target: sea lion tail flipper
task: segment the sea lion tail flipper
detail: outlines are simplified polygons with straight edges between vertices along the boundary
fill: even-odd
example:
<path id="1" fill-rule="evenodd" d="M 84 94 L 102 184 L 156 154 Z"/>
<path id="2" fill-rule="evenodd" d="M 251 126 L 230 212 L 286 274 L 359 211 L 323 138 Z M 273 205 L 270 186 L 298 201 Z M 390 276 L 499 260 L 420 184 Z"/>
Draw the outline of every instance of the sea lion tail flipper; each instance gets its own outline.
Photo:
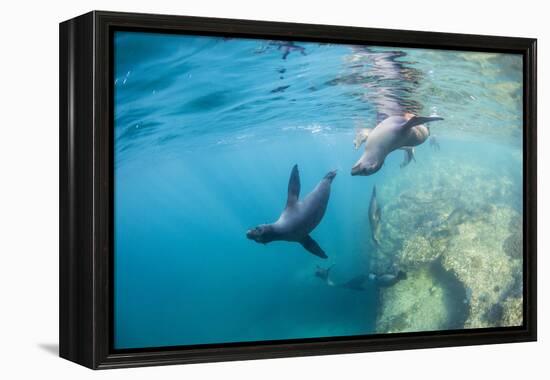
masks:
<path id="1" fill-rule="evenodd" d="M 300 243 L 306 250 L 319 257 L 325 259 L 328 257 L 322 249 L 315 240 L 312 239 L 311 236 L 307 235 L 307 236 L 303 238 L 300 242 Z"/>
<path id="2" fill-rule="evenodd" d="M 288 190 L 287 207 L 294 205 L 298 200 L 301 186 L 300 181 L 299 173 L 297 164 L 295 164 L 292 169 L 290 177 L 288 186 Z"/>
<path id="3" fill-rule="evenodd" d="M 409 128 L 426 123 L 435 121 L 444 120 L 443 118 L 439 117 L 427 117 L 413 116 L 401 127 L 405 128 Z"/>

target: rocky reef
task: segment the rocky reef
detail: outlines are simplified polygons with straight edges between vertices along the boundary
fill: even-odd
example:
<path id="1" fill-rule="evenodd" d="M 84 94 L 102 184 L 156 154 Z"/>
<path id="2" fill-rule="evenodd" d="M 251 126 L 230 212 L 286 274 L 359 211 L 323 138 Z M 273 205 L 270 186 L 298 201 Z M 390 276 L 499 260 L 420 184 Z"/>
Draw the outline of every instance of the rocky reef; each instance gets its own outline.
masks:
<path id="1" fill-rule="evenodd" d="M 403 270 L 408 278 L 389 288 L 380 289 L 380 307 L 377 320 L 377 332 L 397 332 L 508 326 L 516 326 L 522 324 L 522 220 L 517 205 L 521 196 L 507 171 L 496 172 L 463 160 L 439 157 L 420 167 L 415 167 L 381 185 L 379 194 L 383 196 L 382 211 L 381 244 L 370 263 L 370 270 L 376 272 Z M 409 183 L 416 184 L 412 190 Z"/>
<path id="2" fill-rule="evenodd" d="M 429 267 L 424 267 L 410 273 L 407 278 L 390 287 L 383 290 L 380 295 L 381 307 L 377 321 L 377 331 L 386 333 L 401 332 L 428 331 L 446 329 L 449 317 L 447 308 L 445 306 L 444 292 L 430 272 Z"/>

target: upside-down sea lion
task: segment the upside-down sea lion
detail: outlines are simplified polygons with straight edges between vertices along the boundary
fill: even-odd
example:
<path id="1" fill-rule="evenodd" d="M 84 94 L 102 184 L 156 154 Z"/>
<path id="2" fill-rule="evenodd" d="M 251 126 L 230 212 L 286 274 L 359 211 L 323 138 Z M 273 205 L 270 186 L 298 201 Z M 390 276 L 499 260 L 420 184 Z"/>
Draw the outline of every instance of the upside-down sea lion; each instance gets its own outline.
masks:
<path id="1" fill-rule="evenodd" d="M 277 221 L 273 223 L 260 225 L 247 231 L 246 235 L 249 239 L 265 244 L 274 241 L 287 241 L 298 242 L 307 250 L 317 256 L 323 258 L 328 258 L 323 250 L 309 234 L 315 229 L 322 219 L 325 213 L 329 199 L 332 181 L 336 175 L 336 171 L 330 171 L 308 195 L 301 201 L 298 200 L 301 187 L 298 166 L 294 165 L 290 177 L 288 187 L 288 196 L 286 206 Z"/>
<path id="2" fill-rule="evenodd" d="M 421 117 L 408 114 L 402 116 L 390 116 L 377 125 L 374 129 L 362 132 L 361 140 L 365 141 L 365 150 L 361 157 L 351 169 L 351 175 L 355 176 L 358 175 L 367 176 L 377 172 L 382 166 L 387 155 L 394 150 L 406 147 L 413 147 L 421 144 L 426 141 L 430 134 L 429 129 L 422 124 L 444 119 L 440 117 Z M 357 142 L 356 147 L 359 142 L 356 137 Z"/>

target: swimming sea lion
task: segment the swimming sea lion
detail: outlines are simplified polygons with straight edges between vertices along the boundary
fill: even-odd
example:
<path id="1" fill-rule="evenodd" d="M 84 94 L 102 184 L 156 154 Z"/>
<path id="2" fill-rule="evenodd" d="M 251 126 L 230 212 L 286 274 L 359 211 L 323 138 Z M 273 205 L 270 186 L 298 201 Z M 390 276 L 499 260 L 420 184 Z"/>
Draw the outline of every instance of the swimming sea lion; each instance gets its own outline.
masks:
<path id="1" fill-rule="evenodd" d="M 294 165 L 290 177 L 288 187 L 288 196 L 286 206 L 279 218 L 276 222 L 269 224 L 263 224 L 249 230 L 246 233 L 247 238 L 264 244 L 274 241 L 287 241 L 298 242 L 307 250 L 317 256 L 323 258 L 327 258 L 326 254 L 317 243 L 309 234 L 315 229 L 322 219 L 326 210 L 330 194 L 331 184 L 336 175 L 336 171 L 330 171 L 308 195 L 301 201 L 298 200 L 300 191 L 300 180 L 298 166 Z"/>
<path id="2" fill-rule="evenodd" d="M 371 231 L 371 235 L 373 240 L 376 245 L 380 245 L 379 237 L 380 235 L 380 230 L 381 210 L 378 204 L 376 194 L 376 186 L 374 186 L 373 189 L 369 205 L 368 215 Z"/>
<path id="3" fill-rule="evenodd" d="M 378 286 L 383 287 L 387 287 L 395 285 L 399 281 L 407 278 L 406 272 L 400 271 L 396 274 L 390 273 L 382 274 L 378 275 L 374 273 L 369 273 L 369 280 L 374 281 Z"/>
<path id="4" fill-rule="evenodd" d="M 349 289 L 354 290 L 361 291 L 365 290 L 364 286 L 368 278 L 368 276 L 363 274 L 361 274 L 342 284 L 338 285 L 340 287 Z"/>
<path id="5" fill-rule="evenodd" d="M 329 274 L 330 276 L 330 270 L 333 268 L 334 264 L 326 268 L 321 267 L 316 265 L 315 276 L 318 277 L 328 285 L 330 286 L 334 286 L 334 284 L 331 279 L 330 281 Z"/>
<path id="6" fill-rule="evenodd" d="M 376 173 L 382 166 L 387 155 L 394 150 L 404 147 L 413 147 L 422 144 L 429 136 L 430 132 L 428 128 L 422 124 L 444 119 L 440 117 L 421 117 L 408 114 L 402 116 L 391 116 L 385 119 L 367 134 L 365 149 L 361 157 L 351 169 L 351 176 L 359 175 L 366 176 Z"/>
<path id="7" fill-rule="evenodd" d="M 356 130 L 356 134 L 354 140 L 353 139 L 354 147 L 356 150 L 366 141 L 368 136 L 372 129 L 366 128 L 361 128 Z M 399 148 L 404 151 L 404 161 L 400 164 L 400 168 L 404 168 L 406 166 L 412 161 L 416 161 L 414 147 L 409 147 L 407 146 Z M 421 128 L 418 126 L 414 128 Z M 431 138 L 430 141 L 431 144 Z"/>
<path id="8" fill-rule="evenodd" d="M 458 226 L 464 223 L 469 220 L 473 219 L 475 215 L 473 210 L 467 208 L 463 206 L 459 206 L 452 211 L 446 219 L 440 222 L 435 224 L 431 229 L 430 235 L 436 237 L 447 237 L 459 232 L 458 231 Z"/>
<path id="9" fill-rule="evenodd" d="M 288 87 L 289 89 L 290 85 L 286 85 L 284 86 L 280 86 L 270 91 L 272 93 L 277 93 L 284 92 Z"/>
<path id="10" fill-rule="evenodd" d="M 293 41 L 273 41 L 269 44 L 272 45 L 277 46 L 277 49 L 283 51 L 283 54 L 282 59 L 285 60 L 291 52 L 299 52 L 303 55 L 306 55 L 305 47 L 298 45 Z"/>

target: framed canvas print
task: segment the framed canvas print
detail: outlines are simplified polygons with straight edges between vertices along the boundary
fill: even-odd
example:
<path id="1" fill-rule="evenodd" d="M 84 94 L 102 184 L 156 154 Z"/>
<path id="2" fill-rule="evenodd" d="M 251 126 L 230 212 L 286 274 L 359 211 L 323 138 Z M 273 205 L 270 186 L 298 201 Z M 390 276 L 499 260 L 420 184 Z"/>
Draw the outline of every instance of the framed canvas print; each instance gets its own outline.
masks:
<path id="1" fill-rule="evenodd" d="M 60 356 L 91 368 L 105 368 L 527 341 L 536 340 L 536 40 L 532 39 L 156 15 L 92 12 L 60 24 Z"/>

